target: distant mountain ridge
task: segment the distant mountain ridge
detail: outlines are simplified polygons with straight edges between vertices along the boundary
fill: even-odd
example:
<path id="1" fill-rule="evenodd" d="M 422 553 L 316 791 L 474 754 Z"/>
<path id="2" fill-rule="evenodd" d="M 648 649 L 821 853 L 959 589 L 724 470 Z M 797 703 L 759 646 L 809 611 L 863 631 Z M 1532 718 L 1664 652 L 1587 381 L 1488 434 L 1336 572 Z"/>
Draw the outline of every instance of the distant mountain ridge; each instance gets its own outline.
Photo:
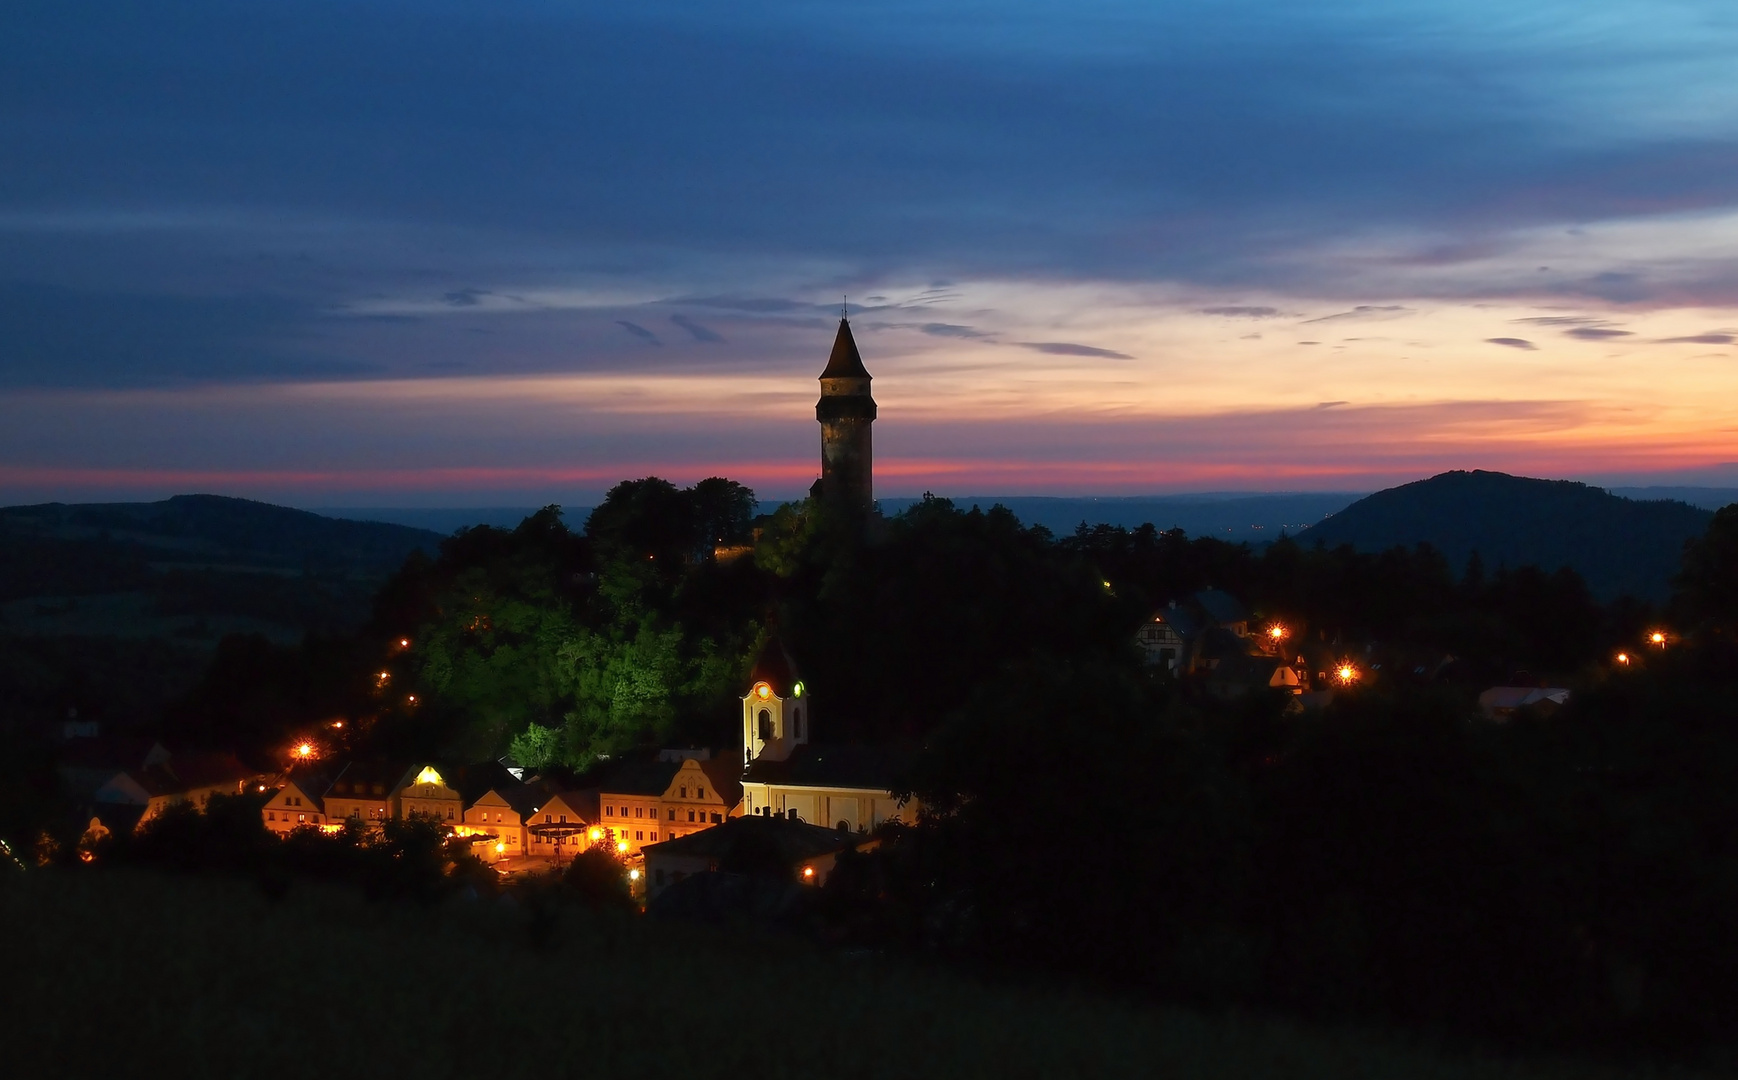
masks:
<path id="1" fill-rule="evenodd" d="M 1577 482 L 1527 478 L 1486 471 L 1454 471 L 1370 495 L 1297 535 L 1300 542 L 1335 547 L 1346 543 L 1366 552 L 1427 542 L 1445 554 L 1458 573 L 1477 550 L 1488 572 L 1532 563 L 1550 572 L 1566 565 L 1581 574 L 1596 595 L 1606 600 L 1625 594 L 1658 601 L 1668 596 L 1685 541 L 1704 533 L 1712 512 L 1674 500 L 1637 501 Z"/>

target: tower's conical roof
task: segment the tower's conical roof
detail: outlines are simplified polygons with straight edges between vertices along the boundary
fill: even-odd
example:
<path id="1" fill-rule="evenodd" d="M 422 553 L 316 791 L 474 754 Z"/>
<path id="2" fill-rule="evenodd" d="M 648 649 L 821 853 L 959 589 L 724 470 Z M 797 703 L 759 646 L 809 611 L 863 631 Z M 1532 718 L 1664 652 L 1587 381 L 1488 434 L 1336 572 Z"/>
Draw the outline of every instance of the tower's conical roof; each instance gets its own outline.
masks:
<path id="1" fill-rule="evenodd" d="M 767 682 L 779 697 L 790 697 L 796 684 L 800 679 L 794 662 L 775 633 L 768 637 L 753 666 L 750 677 L 750 683 Z"/>
<path id="2" fill-rule="evenodd" d="M 838 331 L 827 366 L 821 375 L 820 379 L 845 378 L 872 379 L 864 366 L 847 319 L 841 318 Z"/>

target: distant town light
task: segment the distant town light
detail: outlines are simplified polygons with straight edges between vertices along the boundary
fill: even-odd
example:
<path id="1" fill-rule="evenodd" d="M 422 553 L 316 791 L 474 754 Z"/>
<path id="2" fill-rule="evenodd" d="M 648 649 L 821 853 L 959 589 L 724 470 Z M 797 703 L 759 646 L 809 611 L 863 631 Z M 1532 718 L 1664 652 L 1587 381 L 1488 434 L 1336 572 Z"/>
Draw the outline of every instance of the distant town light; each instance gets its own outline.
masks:
<path id="1" fill-rule="evenodd" d="M 405 638 L 400 640 L 399 644 L 401 648 L 408 648 L 410 644 L 409 638 Z"/>

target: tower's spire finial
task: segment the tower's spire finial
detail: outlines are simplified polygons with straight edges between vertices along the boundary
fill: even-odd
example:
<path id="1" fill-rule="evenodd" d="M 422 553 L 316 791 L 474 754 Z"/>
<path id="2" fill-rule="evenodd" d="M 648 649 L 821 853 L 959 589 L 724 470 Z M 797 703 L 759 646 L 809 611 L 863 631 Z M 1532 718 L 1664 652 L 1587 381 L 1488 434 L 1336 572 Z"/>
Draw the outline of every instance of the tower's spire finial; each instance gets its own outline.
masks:
<path id="1" fill-rule="evenodd" d="M 848 295 L 842 295 L 841 319 L 845 321 L 848 317 Z"/>

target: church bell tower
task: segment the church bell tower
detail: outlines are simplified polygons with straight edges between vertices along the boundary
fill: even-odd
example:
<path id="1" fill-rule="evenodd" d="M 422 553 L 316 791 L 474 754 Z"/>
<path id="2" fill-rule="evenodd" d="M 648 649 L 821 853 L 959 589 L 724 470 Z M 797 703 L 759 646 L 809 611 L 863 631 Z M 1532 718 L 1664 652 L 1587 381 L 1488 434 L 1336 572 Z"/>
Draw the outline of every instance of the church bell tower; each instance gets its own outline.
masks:
<path id="1" fill-rule="evenodd" d="M 878 411 L 870 389 L 871 377 L 864 366 L 847 319 L 842 317 L 827 366 L 820 376 L 821 394 L 815 411 L 822 430 L 822 473 L 815 492 L 829 505 L 867 516 L 874 508 L 871 427 Z"/>

